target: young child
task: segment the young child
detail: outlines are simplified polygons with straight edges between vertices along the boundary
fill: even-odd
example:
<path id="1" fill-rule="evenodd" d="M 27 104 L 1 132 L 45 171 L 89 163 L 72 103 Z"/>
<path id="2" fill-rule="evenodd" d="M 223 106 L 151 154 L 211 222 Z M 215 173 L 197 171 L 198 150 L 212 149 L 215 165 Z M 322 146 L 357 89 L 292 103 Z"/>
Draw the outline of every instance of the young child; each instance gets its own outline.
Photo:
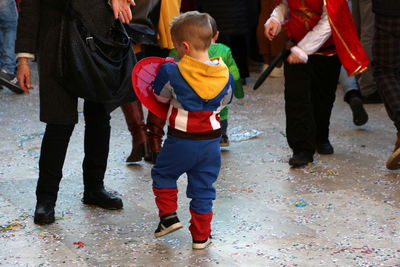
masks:
<path id="1" fill-rule="evenodd" d="M 342 63 L 348 72 L 354 75 L 365 69 L 365 64 L 368 60 L 359 45 L 346 0 L 308 0 L 304 1 L 288 0 L 279 0 L 280 4 L 276 7 L 265 25 L 265 34 L 271 41 L 279 32 L 284 22 L 288 37 L 294 41 L 295 45 L 291 48 L 291 52 L 284 65 L 285 87 L 286 135 L 290 147 L 293 151 L 293 156 L 289 159 L 289 164 L 294 167 L 302 166 L 313 161 L 313 156 L 316 150 L 319 154 L 332 154 L 334 150 L 329 140 L 329 125 L 340 69 L 340 64 L 337 53 L 341 58 Z M 335 24 L 335 31 L 331 31 L 331 24 Z M 342 12 L 337 12 L 340 7 Z M 339 33 L 339 29 L 344 29 Z"/>
<path id="2" fill-rule="evenodd" d="M 167 138 L 152 170 L 153 188 L 156 204 L 159 210 L 160 222 L 155 232 L 155 237 L 161 237 L 183 227 L 177 216 L 177 179 L 186 172 L 188 179 L 186 196 L 192 199 L 190 203 L 191 223 L 189 228 L 193 241 L 193 249 L 203 249 L 211 243 L 211 236 L 212 202 L 215 198 L 216 194 L 213 184 L 217 179 L 221 165 L 220 142 L 221 133 L 219 117 L 219 111 L 232 100 L 234 80 L 227 67 L 221 58 L 209 58 L 208 51 L 213 35 L 209 14 L 192 11 L 183 14 L 174 19 L 171 25 L 171 35 L 180 59 L 179 64 L 167 63 L 162 65 L 153 83 L 154 92 L 159 102 L 170 103 L 167 119 L 169 125 Z"/>
<path id="3" fill-rule="evenodd" d="M 213 33 L 212 42 L 208 50 L 208 56 L 211 58 L 217 57 L 221 57 L 224 62 L 227 66 L 235 81 L 234 96 L 238 99 L 244 98 L 243 82 L 240 76 L 239 70 L 234 59 L 232 55 L 231 49 L 227 46 L 221 43 L 216 43 L 219 35 L 219 31 L 217 29 L 217 25 L 215 19 L 210 16 L 210 22 L 212 27 Z M 228 122 L 228 112 L 229 108 L 227 105 L 220 113 L 221 132 L 222 132 L 220 143 L 220 146 L 223 147 L 229 146 L 229 139 L 227 134 Z M 170 56 L 177 60 L 179 59 L 176 49 L 171 49 Z"/>

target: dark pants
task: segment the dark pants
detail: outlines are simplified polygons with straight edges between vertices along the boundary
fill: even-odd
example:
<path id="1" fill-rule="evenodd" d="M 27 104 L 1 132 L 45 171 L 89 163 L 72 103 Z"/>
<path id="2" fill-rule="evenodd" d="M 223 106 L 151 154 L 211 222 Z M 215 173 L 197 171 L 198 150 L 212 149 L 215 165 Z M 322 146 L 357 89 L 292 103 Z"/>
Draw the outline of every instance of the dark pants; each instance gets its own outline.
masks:
<path id="1" fill-rule="evenodd" d="M 294 153 L 305 152 L 310 154 L 314 154 L 316 144 L 327 142 L 329 137 L 329 128 L 331 112 L 335 98 L 335 93 L 338 81 L 340 70 L 340 64 L 337 56 L 310 55 L 307 64 L 290 64 L 286 62 L 284 66 L 285 84 L 286 131 L 288 143 Z"/>
<path id="2" fill-rule="evenodd" d="M 375 17 L 375 33 L 373 45 L 373 55 L 374 77 L 377 83 L 378 89 L 381 95 L 388 114 L 390 118 L 394 123 L 398 131 L 400 131 L 400 17 L 387 17 L 376 14 Z"/>
<path id="3" fill-rule="evenodd" d="M 84 105 L 85 126 L 84 145 L 83 176 L 85 191 L 89 191 L 103 188 L 103 180 L 106 169 L 109 149 L 110 129 L 110 116 L 102 104 L 86 101 L 85 100 Z M 39 177 L 37 185 L 36 193 L 38 201 L 56 201 L 60 182 L 62 177 L 62 170 L 70 138 L 74 128 L 74 124 L 69 125 L 47 124 L 44 136 L 42 141 L 41 152 L 39 163 Z"/>

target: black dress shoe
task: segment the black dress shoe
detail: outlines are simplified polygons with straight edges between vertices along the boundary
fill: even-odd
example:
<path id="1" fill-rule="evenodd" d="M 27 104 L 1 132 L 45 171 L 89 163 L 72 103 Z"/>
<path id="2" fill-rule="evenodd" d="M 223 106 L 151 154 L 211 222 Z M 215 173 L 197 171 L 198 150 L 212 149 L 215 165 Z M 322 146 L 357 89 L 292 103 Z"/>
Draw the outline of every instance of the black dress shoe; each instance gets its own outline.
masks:
<path id="1" fill-rule="evenodd" d="M 300 167 L 306 165 L 311 162 L 313 162 L 313 157 L 310 153 L 304 152 L 297 152 L 299 153 L 294 153 L 292 157 L 289 160 L 289 165 L 291 165 L 293 167 Z"/>
<path id="2" fill-rule="evenodd" d="M 356 96 L 349 98 L 349 104 L 353 114 L 353 123 L 358 126 L 360 126 L 364 124 L 368 121 L 368 115 L 365 110 L 363 106 L 363 103 L 361 98 L 357 96 Z"/>
<path id="3" fill-rule="evenodd" d="M 48 201 L 46 202 L 38 202 L 36 205 L 34 216 L 34 223 L 39 225 L 50 224 L 54 222 L 55 222 L 55 210 L 54 212 L 55 203 Z"/>
<path id="4" fill-rule="evenodd" d="M 329 141 L 326 142 L 317 144 L 317 149 L 316 147 L 317 153 L 325 155 L 332 154 L 334 153 L 334 149 L 330 143 Z"/>
<path id="5" fill-rule="evenodd" d="M 82 201 L 85 204 L 91 205 L 95 205 L 105 209 L 113 210 L 122 209 L 123 205 L 122 199 L 116 196 L 115 196 L 103 188 L 98 190 L 92 191 L 85 191 L 84 194 Z"/>

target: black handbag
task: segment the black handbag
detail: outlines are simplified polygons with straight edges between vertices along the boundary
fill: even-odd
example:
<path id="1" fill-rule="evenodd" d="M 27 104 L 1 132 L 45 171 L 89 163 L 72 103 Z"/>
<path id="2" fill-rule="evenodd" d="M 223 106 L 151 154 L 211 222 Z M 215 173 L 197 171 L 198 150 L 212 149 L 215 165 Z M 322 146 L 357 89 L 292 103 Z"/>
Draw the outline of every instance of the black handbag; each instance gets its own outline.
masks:
<path id="1" fill-rule="evenodd" d="M 64 87 L 73 95 L 94 102 L 112 104 L 120 104 L 135 100 L 131 80 L 131 72 L 136 61 L 132 48 L 132 42 L 120 20 L 114 20 L 110 17 L 111 22 L 108 32 L 105 34 L 94 33 L 97 25 L 84 20 L 80 14 L 73 9 L 71 5 L 67 5 L 63 18 L 60 37 L 58 59 L 58 74 Z"/>
<path id="2" fill-rule="evenodd" d="M 134 19 L 134 20 L 125 26 L 126 30 L 128 34 L 132 39 L 135 44 L 150 45 L 157 45 L 158 42 L 156 34 L 154 27 L 150 21 L 146 19 Z"/>

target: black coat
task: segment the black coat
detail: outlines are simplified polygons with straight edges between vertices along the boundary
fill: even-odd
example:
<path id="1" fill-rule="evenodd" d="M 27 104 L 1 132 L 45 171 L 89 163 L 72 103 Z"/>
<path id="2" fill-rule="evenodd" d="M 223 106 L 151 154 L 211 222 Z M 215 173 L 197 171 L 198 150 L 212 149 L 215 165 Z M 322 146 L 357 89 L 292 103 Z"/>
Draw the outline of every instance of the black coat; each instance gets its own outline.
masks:
<path id="1" fill-rule="evenodd" d="M 57 58 L 62 18 L 64 13 L 64 7 L 68 0 L 23 0 L 21 3 L 17 34 L 16 51 L 18 53 L 26 52 L 35 54 L 38 62 L 39 73 L 40 105 L 40 120 L 47 123 L 60 124 L 72 124 L 76 123 L 78 119 L 77 112 L 77 98 L 69 93 L 58 80 L 57 76 Z M 105 35 L 108 31 L 113 21 L 113 14 L 111 8 L 106 4 L 108 0 L 78 0 L 72 2 L 75 10 L 96 26 L 92 28 L 96 30 L 95 34 Z M 124 102 L 132 101 L 134 96 L 132 92 L 128 92 L 127 97 Z M 123 103 L 116 103 L 113 107 L 107 107 L 111 110 Z"/>
<path id="2" fill-rule="evenodd" d="M 200 12 L 205 12 L 210 14 L 216 21 L 218 30 L 219 30 L 221 35 L 237 35 L 246 34 L 248 31 L 247 10 L 247 6 L 245 0 L 197 0 L 197 7 Z"/>
<path id="3" fill-rule="evenodd" d="M 373 8 L 374 13 L 385 16 L 400 16 L 400 1 L 398 0 L 372 0 Z"/>

